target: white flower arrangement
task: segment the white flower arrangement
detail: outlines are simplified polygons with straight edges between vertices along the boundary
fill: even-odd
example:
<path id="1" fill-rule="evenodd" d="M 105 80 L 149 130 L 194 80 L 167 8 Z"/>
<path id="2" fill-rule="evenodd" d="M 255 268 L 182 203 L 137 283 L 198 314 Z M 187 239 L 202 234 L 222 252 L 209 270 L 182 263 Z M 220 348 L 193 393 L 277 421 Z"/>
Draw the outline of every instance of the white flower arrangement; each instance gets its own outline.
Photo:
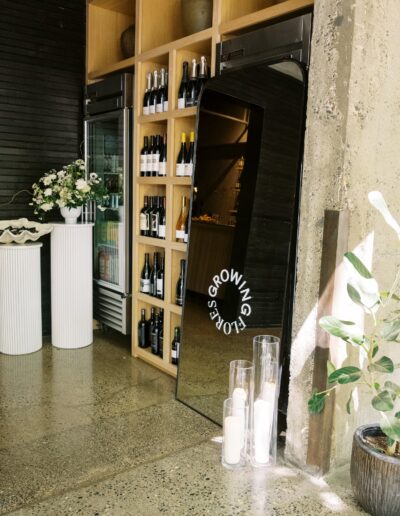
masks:
<path id="1" fill-rule="evenodd" d="M 33 193 L 32 201 L 29 205 L 34 206 L 34 213 L 41 217 L 46 212 L 50 211 L 54 208 L 60 208 L 64 207 L 73 208 L 81 206 L 90 200 L 97 200 L 97 207 L 102 210 L 105 209 L 103 205 L 109 198 L 105 187 L 96 173 L 92 172 L 87 180 L 86 177 L 86 168 L 84 160 L 79 159 L 65 166 L 59 171 L 51 170 L 40 178 L 38 182 L 32 185 Z"/>

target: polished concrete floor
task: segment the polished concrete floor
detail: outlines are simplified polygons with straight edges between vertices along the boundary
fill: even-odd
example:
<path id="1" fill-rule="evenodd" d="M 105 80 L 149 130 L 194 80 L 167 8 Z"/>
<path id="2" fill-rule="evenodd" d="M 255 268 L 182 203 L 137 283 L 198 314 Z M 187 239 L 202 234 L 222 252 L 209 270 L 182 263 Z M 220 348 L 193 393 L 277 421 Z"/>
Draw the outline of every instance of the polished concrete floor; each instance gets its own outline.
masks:
<path id="1" fill-rule="evenodd" d="M 175 381 L 147 365 L 130 357 L 128 341 L 111 334 L 96 336 L 94 345 L 80 350 L 57 350 L 48 345 L 35 354 L 20 357 L 0 356 L 0 514 L 63 516 L 68 515 L 117 515 L 150 516 L 159 514 L 196 516 L 211 515 L 299 515 L 306 516 L 334 514 L 355 515 L 364 514 L 356 505 L 351 495 L 347 470 L 340 471 L 326 480 L 314 479 L 282 463 L 268 471 L 243 470 L 239 472 L 227 471 L 220 466 L 220 428 L 174 399 Z"/>

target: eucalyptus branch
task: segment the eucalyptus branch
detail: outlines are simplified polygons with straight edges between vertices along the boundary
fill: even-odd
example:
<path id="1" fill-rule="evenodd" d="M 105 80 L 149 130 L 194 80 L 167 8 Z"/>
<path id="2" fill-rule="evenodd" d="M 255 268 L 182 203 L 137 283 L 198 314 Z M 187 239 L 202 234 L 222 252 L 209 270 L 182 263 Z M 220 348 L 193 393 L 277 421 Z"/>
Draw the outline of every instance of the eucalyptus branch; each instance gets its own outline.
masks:
<path id="1" fill-rule="evenodd" d="M 0 207 L 3 207 L 11 205 L 14 201 L 16 197 L 22 193 L 26 193 L 30 195 L 28 196 L 32 196 L 33 194 L 32 192 L 24 189 L 15 193 L 7 203 L 4 203 L 0 204 Z"/>

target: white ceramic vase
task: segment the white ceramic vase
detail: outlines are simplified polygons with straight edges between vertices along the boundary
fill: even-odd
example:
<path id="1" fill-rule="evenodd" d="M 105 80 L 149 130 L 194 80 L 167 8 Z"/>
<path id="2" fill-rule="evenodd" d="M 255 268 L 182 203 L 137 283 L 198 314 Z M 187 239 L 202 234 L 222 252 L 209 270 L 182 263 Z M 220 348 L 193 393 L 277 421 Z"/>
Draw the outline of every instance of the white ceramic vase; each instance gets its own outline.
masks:
<path id="1" fill-rule="evenodd" d="M 82 206 L 81 206 L 73 208 L 65 207 L 60 208 L 61 215 L 63 216 L 65 220 L 65 224 L 76 224 L 78 219 L 81 214 L 82 210 Z"/>

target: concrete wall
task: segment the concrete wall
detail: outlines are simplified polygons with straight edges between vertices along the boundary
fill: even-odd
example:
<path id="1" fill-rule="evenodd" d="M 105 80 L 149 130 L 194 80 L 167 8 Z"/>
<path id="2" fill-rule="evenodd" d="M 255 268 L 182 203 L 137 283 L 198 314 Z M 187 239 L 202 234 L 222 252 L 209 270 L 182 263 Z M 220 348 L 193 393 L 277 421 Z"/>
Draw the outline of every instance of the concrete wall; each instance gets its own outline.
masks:
<path id="1" fill-rule="evenodd" d="M 375 275 L 383 288 L 389 287 L 396 267 L 400 261 L 400 245 L 395 235 L 384 223 L 367 201 L 368 191 L 378 189 L 383 193 L 393 213 L 400 219 L 400 35 L 400 2 L 396 0 L 316 0 L 309 84 L 309 91 L 300 228 L 297 289 L 295 303 L 286 455 L 289 459 L 303 466 L 306 462 L 309 420 L 307 402 L 311 392 L 315 338 L 324 209 L 350 209 L 350 230 L 348 248 L 354 249 L 371 264 Z M 377 413 L 369 409 L 369 399 L 365 400 L 362 393 L 356 392 L 357 414 L 349 418 L 342 408 L 349 392 L 342 392 L 337 399 L 333 432 L 332 465 L 338 465 L 349 460 L 353 429 L 360 424 L 378 420 Z M 334 312 L 339 316 L 351 309 L 362 324 L 363 316 L 342 298 L 338 289 Z M 348 353 L 343 343 L 331 341 L 338 366 Z M 342 289 L 345 280 L 338 278 L 337 287 Z"/>

